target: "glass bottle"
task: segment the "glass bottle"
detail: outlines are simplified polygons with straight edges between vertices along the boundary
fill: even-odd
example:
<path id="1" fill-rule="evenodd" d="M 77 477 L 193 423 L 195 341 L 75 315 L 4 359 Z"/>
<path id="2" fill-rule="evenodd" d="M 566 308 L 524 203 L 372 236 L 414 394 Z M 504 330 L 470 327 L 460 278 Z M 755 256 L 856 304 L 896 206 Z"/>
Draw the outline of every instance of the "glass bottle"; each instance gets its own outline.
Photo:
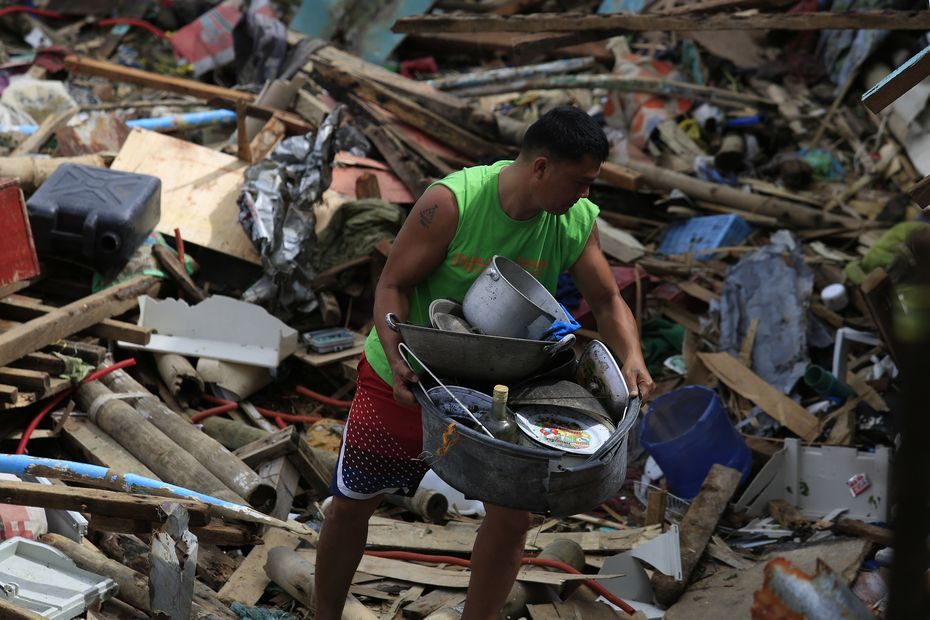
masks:
<path id="1" fill-rule="evenodd" d="M 487 420 L 481 420 L 482 423 L 495 438 L 512 443 L 517 443 L 520 431 L 515 421 L 510 413 L 507 409 L 507 402 L 509 391 L 509 387 L 502 385 L 496 385 L 493 390 L 492 403 L 492 408 Z"/>

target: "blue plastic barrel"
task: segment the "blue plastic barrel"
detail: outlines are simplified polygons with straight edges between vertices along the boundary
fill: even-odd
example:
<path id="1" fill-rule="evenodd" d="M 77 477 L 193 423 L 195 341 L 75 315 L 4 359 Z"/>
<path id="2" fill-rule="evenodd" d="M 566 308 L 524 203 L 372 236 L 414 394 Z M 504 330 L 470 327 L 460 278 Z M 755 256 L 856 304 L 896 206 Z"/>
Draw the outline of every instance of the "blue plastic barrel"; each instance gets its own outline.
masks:
<path id="1" fill-rule="evenodd" d="M 684 499 L 693 499 L 698 493 L 702 483 L 713 464 L 719 463 L 743 472 L 742 482 L 746 482 L 752 461 L 750 451 L 741 435 L 733 428 L 716 393 L 712 390 L 702 386 L 684 386 L 656 399 L 645 413 L 641 423 L 640 442 L 663 470 L 670 492 Z"/>

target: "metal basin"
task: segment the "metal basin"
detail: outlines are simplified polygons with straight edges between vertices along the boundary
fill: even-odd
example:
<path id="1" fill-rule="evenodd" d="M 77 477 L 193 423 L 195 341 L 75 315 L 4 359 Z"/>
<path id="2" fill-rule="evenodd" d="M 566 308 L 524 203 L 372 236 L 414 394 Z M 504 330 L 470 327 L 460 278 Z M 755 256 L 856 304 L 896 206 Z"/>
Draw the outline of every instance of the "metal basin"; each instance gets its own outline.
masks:
<path id="1" fill-rule="evenodd" d="M 568 321 L 567 315 L 555 299 L 544 286 L 518 264 L 502 256 L 494 256 L 489 264 L 472 284 L 465 296 L 463 303 L 464 316 L 471 325 L 485 334 L 513 338 L 540 340 L 555 321 Z"/>
<path id="2" fill-rule="evenodd" d="M 574 336 L 570 335 L 557 342 L 538 341 L 445 331 L 401 322 L 392 313 L 384 317 L 389 327 L 400 334 L 404 342 L 425 365 L 442 378 L 451 380 L 457 383 L 498 383 L 514 385 L 538 373 L 553 363 L 553 359 L 559 352 L 571 347 L 574 342 Z"/>
<path id="3" fill-rule="evenodd" d="M 543 379 L 519 386 L 511 392 L 509 403 L 516 410 L 530 406 L 555 406 L 581 412 L 604 421 L 610 425 L 614 424 L 613 420 L 598 398 L 593 395 L 583 387 L 572 381 L 566 380 Z"/>

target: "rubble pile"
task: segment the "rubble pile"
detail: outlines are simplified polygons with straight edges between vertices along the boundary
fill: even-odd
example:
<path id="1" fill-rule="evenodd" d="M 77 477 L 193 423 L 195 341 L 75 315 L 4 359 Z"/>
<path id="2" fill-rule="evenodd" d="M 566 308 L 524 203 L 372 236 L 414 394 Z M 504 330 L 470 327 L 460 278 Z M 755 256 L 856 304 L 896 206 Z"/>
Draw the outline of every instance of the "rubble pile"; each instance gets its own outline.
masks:
<path id="1" fill-rule="evenodd" d="M 464 167 L 515 158 L 526 126 L 564 104 L 582 108 L 600 123 L 612 147 L 589 196 L 599 207 L 598 240 L 637 325 L 656 390 L 628 437 L 626 481 L 613 498 L 587 512 L 566 517 L 536 516 L 526 542 L 527 560 L 502 614 L 509 618 L 883 617 L 894 609 L 926 609 L 927 490 L 926 381 L 921 377 L 927 342 L 930 145 L 928 97 L 930 11 L 923 4 L 880 0 L 541 0 L 270 1 L 44 2 L 0 8 L 0 407 L 0 494 L 3 618 L 312 618 L 315 550 L 366 335 L 373 329 L 373 290 L 410 208 L 432 182 Z M 413 497 L 391 497 L 376 513 L 343 618 L 459 618 L 468 585 L 468 554 L 485 509 L 431 473 Z M 600 338 L 592 309 L 566 272 L 555 296 L 578 323 L 576 349 Z M 574 573 L 552 568 L 539 558 L 570 564 Z M 50 595 L 34 583 L 64 584 Z"/>

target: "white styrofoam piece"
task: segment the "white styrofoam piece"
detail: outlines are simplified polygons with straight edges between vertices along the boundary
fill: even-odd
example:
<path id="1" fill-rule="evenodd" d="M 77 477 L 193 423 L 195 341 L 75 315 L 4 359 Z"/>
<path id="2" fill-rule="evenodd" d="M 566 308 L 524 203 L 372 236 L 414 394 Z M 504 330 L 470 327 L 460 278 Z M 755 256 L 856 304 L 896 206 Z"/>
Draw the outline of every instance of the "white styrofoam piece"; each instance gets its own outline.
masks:
<path id="1" fill-rule="evenodd" d="M 139 296 L 140 315 L 139 326 L 154 329 L 148 345 L 142 346 L 120 341 L 121 346 L 160 352 L 176 353 L 196 357 L 205 357 L 255 366 L 274 368 L 285 358 L 297 350 L 299 333 L 258 306 L 224 296 L 214 295 L 193 306 L 181 300 L 167 299 L 159 301 L 147 296 Z"/>
<path id="2" fill-rule="evenodd" d="M 842 327 L 837 330 L 835 340 L 832 367 L 832 374 L 840 380 L 845 381 L 846 376 L 850 342 L 853 341 L 863 343 L 871 346 L 875 346 L 881 343 L 879 339 L 875 334 L 858 330 L 848 327 Z"/>
<path id="3" fill-rule="evenodd" d="M 678 581 L 683 581 L 679 532 L 678 525 L 671 524 L 669 531 L 649 541 L 638 546 L 630 551 L 631 556 L 648 564 L 665 575 L 673 577 Z"/>
<path id="4" fill-rule="evenodd" d="M 599 571 L 600 575 L 622 574 L 622 577 L 600 579 L 599 583 L 611 593 L 628 602 L 634 600 L 646 602 L 652 602 L 654 598 L 654 592 L 649 578 L 641 562 L 632 556 L 630 550 L 607 558 Z"/>
<path id="5" fill-rule="evenodd" d="M 889 504 L 888 497 L 891 451 L 887 446 L 877 446 L 874 453 L 838 446 L 802 446 L 799 439 L 790 438 L 785 440 L 785 447 L 773 456 L 750 484 L 736 503 L 736 509 L 747 509 L 749 516 L 758 516 L 765 512 L 769 499 L 784 499 L 796 506 L 806 516 L 818 519 L 839 507 L 845 507 L 850 518 L 866 521 L 887 520 Z M 848 478 L 863 472 L 869 479 L 871 487 L 855 498 L 847 485 Z"/>
<path id="6" fill-rule="evenodd" d="M 97 601 L 107 599 L 116 593 L 117 585 L 112 579 L 78 568 L 70 558 L 54 547 L 20 537 L 14 537 L 0 543 L 0 597 L 10 602 L 56 620 L 67 620 L 82 614 L 88 606 Z"/>

